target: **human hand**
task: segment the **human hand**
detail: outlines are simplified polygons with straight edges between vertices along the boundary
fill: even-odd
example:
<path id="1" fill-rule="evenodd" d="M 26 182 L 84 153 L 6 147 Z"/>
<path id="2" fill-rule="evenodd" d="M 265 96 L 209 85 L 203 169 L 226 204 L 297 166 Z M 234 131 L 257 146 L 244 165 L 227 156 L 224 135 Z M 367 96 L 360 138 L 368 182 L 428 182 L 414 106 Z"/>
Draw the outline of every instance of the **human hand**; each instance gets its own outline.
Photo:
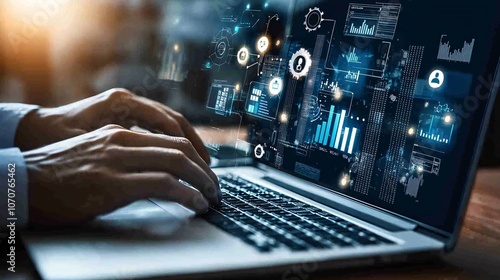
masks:
<path id="1" fill-rule="evenodd" d="M 154 198 L 177 202 L 200 214 L 207 211 L 210 203 L 215 205 L 220 202 L 221 194 L 217 177 L 198 153 L 188 139 L 162 135 L 137 133 L 115 125 L 109 125 L 96 131 L 37 149 L 23 153 L 28 172 L 29 188 L 30 222 L 34 225 L 62 225 L 88 221 L 99 215 L 107 213 L 141 199 Z M 189 187 L 180 183 L 179 178 L 193 186 Z"/>
<path id="2" fill-rule="evenodd" d="M 196 131 L 182 115 L 159 103 L 136 95 L 124 89 L 114 89 L 96 96 L 58 108 L 42 108 L 29 114 L 20 122 L 16 136 L 16 146 L 24 151 L 38 148 L 90 132 L 110 124 L 116 124 L 128 128 L 136 125 L 154 132 L 157 132 L 172 136 L 188 138 L 204 161 L 208 163 L 210 159 L 209 155 Z"/>

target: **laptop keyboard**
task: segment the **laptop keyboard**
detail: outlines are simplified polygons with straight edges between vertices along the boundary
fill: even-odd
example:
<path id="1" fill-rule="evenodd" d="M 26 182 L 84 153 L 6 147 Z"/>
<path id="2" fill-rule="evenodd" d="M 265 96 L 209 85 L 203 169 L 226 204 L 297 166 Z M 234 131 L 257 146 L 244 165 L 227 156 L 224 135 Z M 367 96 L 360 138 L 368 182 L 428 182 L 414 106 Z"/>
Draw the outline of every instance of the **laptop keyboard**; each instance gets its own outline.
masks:
<path id="1" fill-rule="evenodd" d="M 310 205 L 245 180 L 236 176 L 226 175 L 219 178 L 223 196 L 223 200 L 220 206 L 212 208 L 204 217 L 208 222 L 233 235 L 262 252 L 269 252 L 275 249 L 285 247 L 293 251 L 305 251 L 313 249 L 327 249 L 345 247 L 355 247 L 394 244 L 393 242 L 341 218 Z"/>

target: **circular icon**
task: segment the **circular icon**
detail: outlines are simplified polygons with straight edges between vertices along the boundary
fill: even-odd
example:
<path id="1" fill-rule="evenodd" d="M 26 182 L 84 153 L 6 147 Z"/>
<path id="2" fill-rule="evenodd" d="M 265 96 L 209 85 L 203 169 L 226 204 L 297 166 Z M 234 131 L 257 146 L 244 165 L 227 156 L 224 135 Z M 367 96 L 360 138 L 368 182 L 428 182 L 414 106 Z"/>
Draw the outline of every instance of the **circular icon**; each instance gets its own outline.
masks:
<path id="1" fill-rule="evenodd" d="M 265 153 L 264 147 L 262 145 L 258 145 L 255 147 L 254 154 L 257 159 L 260 159 L 264 157 Z"/>
<path id="2" fill-rule="evenodd" d="M 434 89 L 440 88 L 444 83 L 445 79 L 445 76 L 443 72 L 439 70 L 434 70 L 429 77 L 429 86 Z"/>
<path id="3" fill-rule="evenodd" d="M 289 68 L 290 72 L 294 78 L 298 80 L 302 77 L 306 77 L 308 73 L 311 66 L 312 66 L 312 62 L 311 55 L 306 49 L 302 48 L 293 55 L 289 63 Z"/>
<path id="4" fill-rule="evenodd" d="M 324 14 L 319 8 L 315 7 L 316 8 L 309 9 L 309 11 L 305 18 L 304 24 L 305 28 L 308 32 L 312 32 L 317 30 L 321 27 L 321 23 L 324 21 L 323 16 Z"/>
<path id="5" fill-rule="evenodd" d="M 275 78 L 273 78 L 269 84 L 269 91 L 272 96 L 275 96 L 281 93 L 283 89 L 283 81 L 281 78 L 277 77 Z"/>
<path id="6" fill-rule="evenodd" d="M 265 36 L 264 36 L 260 38 L 257 43 L 257 49 L 259 52 L 260 53 L 264 53 L 268 50 L 269 46 L 270 43 L 268 38 Z"/>
<path id="7" fill-rule="evenodd" d="M 237 59 L 239 64 L 245 66 L 248 62 L 250 54 L 248 49 L 244 47 L 242 48 L 241 48 L 237 54 Z"/>
<path id="8" fill-rule="evenodd" d="M 216 54 L 218 58 L 222 58 L 226 52 L 227 48 L 227 45 L 225 41 L 219 41 L 216 48 Z"/>

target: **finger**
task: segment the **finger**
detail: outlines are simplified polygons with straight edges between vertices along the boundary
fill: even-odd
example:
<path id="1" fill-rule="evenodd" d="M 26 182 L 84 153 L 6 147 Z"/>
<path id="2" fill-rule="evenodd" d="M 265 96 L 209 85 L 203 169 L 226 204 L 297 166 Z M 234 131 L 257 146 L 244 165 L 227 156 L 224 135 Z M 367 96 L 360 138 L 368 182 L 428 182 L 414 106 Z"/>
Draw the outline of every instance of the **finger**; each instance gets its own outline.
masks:
<path id="1" fill-rule="evenodd" d="M 198 152 L 203 159 L 210 165 L 210 156 L 200 136 L 192 126 L 183 116 L 171 109 L 165 106 L 162 106 L 164 110 L 174 117 L 173 118 L 177 120 L 183 130 L 185 137 L 191 141 Z"/>
<path id="2" fill-rule="evenodd" d="M 185 137 L 191 141 L 193 145 L 200 155 L 205 162 L 210 163 L 210 156 L 202 140 L 196 131 L 189 122 L 186 118 L 179 113 L 172 109 L 158 102 L 153 101 L 142 97 L 137 98 L 143 99 L 143 103 L 144 102 L 152 104 L 157 107 L 176 120 L 183 132 Z"/>
<path id="3" fill-rule="evenodd" d="M 119 143 L 124 146 L 131 147 L 156 147 L 176 149 L 181 151 L 194 162 L 200 166 L 211 178 L 214 183 L 218 186 L 219 184 L 218 178 L 214 172 L 210 168 L 207 163 L 203 160 L 189 139 L 155 134 L 143 134 L 137 133 L 132 137 L 126 137 L 123 142 Z"/>
<path id="4" fill-rule="evenodd" d="M 146 99 L 131 94 L 121 96 L 122 100 L 121 101 L 125 103 L 131 108 L 128 115 L 116 121 L 126 124 L 133 123 L 147 129 L 158 130 L 166 134 L 180 137 L 184 137 L 184 132 L 177 120 L 160 108 Z"/>
<path id="5" fill-rule="evenodd" d="M 129 148 L 125 147 L 117 150 L 111 157 L 115 162 L 113 162 L 114 166 L 128 172 L 163 172 L 171 174 L 188 183 L 198 190 L 214 205 L 219 204 L 220 200 L 219 195 L 220 191 L 219 187 L 205 171 L 188 157 L 180 150 L 160 148 L 156 147 L 149 147 Z"/>
<path id="6" fill-rule="evenodd" d="M 128 197 L 128 203 L 143 199 L 155 198 L 169 201 L 176 202 L 194 211 L 198 214 L 203 214 L 207 212 L 209 208 L 209 203 L 201 193 L 197 190 L 186 186 L 180 183 L 177 178 L 167 173 L 155 172 L 151 172 L 147 173 L 143 173 L 123 174 L 120 180 L 123 188 Z"/>

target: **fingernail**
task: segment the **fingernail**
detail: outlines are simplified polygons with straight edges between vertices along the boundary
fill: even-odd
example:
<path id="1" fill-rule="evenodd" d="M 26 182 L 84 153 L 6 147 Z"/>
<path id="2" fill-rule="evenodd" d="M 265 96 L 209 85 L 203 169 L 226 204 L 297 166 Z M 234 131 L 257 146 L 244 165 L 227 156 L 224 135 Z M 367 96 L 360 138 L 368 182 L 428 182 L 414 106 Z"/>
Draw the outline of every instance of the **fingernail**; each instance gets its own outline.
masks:
<path id="1" fill-rule="evenodd" d="M 194 197 L 194 206 L 193 204 L 194 209 L 191 210 L 195 211 L 198 214 L 203 214 L 208 212 L 209 208 L 209 202 L 201 195 Z"/>
<path id="2" fill-rule="evenodd" d="M 202 197 L 199 199 L 200 203 L 200 209 L 201 210 L 198 212 L 203 214 L 208 212 L 210 206 L 208 201 L 203 197 Z"/>

